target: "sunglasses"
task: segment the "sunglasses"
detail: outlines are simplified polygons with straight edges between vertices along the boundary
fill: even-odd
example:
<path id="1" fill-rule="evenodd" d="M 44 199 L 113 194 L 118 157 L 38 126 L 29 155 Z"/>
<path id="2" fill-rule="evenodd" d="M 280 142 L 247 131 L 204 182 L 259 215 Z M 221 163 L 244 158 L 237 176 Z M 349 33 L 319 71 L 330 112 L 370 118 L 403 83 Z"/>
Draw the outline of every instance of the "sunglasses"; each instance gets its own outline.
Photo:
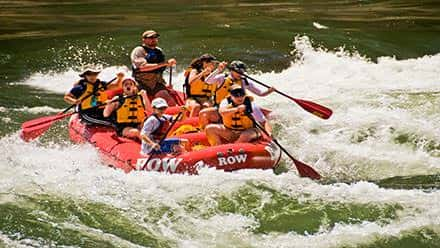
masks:
<path id="1" fill-rule="evenodd" d="M 157 39 L 155 38 L 159 39 L 159 36 L 153 36 L 149 37 L 145 36 L 142 38 L 147 39 Z"/>
<path id="2" fill-rule="evenodd" d="M 91 76 L 95 76 L 99 74 L 99 72 L 87 72 L 83 75 Z"/>
<path id="3" fill-rule="evenodd" d="M 241 90 L 237 90 L 239 91 L 233 91 L 232 90 L 231 95 L 235 97 L 240 97 L 245 96 L 245 92 Z"/>

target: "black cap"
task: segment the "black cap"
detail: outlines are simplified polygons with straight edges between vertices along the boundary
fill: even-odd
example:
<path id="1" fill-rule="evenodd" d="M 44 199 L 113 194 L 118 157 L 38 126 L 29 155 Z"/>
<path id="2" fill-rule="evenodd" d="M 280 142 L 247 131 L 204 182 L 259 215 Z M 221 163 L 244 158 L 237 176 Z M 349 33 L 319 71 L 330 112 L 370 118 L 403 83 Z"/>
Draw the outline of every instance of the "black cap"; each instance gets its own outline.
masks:
<path id="1" fill-rule="evenodd" d="M 241 72 L 245 72 L 246 68 L 246 64 L 244 62 L 237 60 L 230 62 L 230 67 L 231 69 L 236 70 Z"/>
<path id="2" fill-rule="evenodd" d="M 198 58 L 202 61 L 207 61 L 211 62 L 212 61 L 216 61 L 216 57 L 212 56 L 214 55 L 208 54 L 204 54 L 202 55 Z"/>

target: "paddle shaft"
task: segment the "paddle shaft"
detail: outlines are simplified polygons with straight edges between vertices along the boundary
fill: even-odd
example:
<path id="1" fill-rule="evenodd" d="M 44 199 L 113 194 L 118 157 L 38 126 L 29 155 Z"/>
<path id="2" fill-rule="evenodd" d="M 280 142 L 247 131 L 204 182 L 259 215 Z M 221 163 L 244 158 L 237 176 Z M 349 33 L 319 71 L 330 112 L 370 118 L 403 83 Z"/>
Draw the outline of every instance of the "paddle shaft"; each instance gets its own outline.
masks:
<path id="1" fill-rule="evenodd" d="M 279 94 L 293 101 L 303 108 L 305 110 L 311 113 L 320 118 L 324 119 L 328 119 L 332 114 L 332 110 L 326 107 L 310 101 L 299 99 L 294 98 L 276 89 L 274 91 Z M 242 72 L 231 67 L 227 67 L 231 70 L 234 71 L 243 76 L 254 81 L 255 82 L 267 88 L 271 88 L 271 86 L 266 84 L 251 77 Z"/>
<path id="2" fill-rule="evenodd" d="M 271 138 L 274 143 L 293 161 L 301 177 L 308 177 L 314 179 L 320 179 L 321 176 L 311 167 L 298 160 L 295 159 L 281 144 L 266 131 L 264 127 L 263 127 L 255 120 L 253 116 L 249 113 L 248 116 L 253 122 L 257 128 L 261 130 L 264 134 Z"/>
<path id="3" fill-rule="evenodd" d="M 47 128 L 48 129 L 53 123 L 63 119 L 72 115 L 79 112 L 77 112 L 77 111 L 66 114 L 58 114 L 52 117 L 54 118 L 50 119 L 49 119 L 29 126 L 23 127 L 27 129 L 38 127 L 36 126 L 39 126 L 43 129 Z M 97 105 L 90 108 L 88 109 L 93 109 L 98 108 L 112 102 L 119 101 L 120 99 L 119 97 L 107 103 L 102 103 Z M 133 96 L 135 95 L 132 95 L 128 96 L 124 96 L 123 99 L 125 99 Z M 37 137 L 43 134 L 44 132 L 41 133 L 41 134 L 37 136 Z M 40 128 L 36 128 L 39 129 L 41 129 Z"/>
<path id="4" fill-rule="evenodd" d="M 284 153 L 286 153 L 286 155 L 293 160 L 295 160 L 292 155 L 290 155 L 288 151 L 282 146 L 281 145 L 277 140 L 278 139 L 273 138 L 265 129 L 265 128 L 260 125 L 252 116 L 251 119 L 254 123 L 256 127 L 262 131 L 262 132 L 273 140 L 275 144 L 277 144 Z M 251 116 L 251 114 L 248 114 L 248 116 Z"/>
<path id="5" fill-rule="evenodd" d="M 73 104 L 61 112 L 56 115 L 47 117 L 42 117 L 38 119 L 29 121 L 22 124 L 21 135 L 22 139 L 26 141 L 32 140 L 45 133 L 55 122 L 63 119 L 76 113 L 76 111 L 69 113 L 65 113 L 78 104 Z M 104 88 L 102 86 L 90 94 L 86 95 L 82 100 L 83 100 L 91 96 L 98 90 Z M 108 103 L 103 103 L 91 108 L 92 109 L 100 107 Z M 115 77 L 106 84 L 108 84 L 114 81 L 118 77 Z"/>
<path id="6" fill-rule="evenodd" d="M 30 122 L 35 121 L 33 120 L 27 121 L 22 124 L 22 127 L 25 128 L 30 128 L 35 126 L 39 126 L 51 122 L 59 120 L 71 115 L 66 115 L 67 111 L 68 111 L 77 105 L 78 104 L 72 104 L 72 105 L 57 114 L 51 117 L 54 117 L 52 118 L 46 119 L 46 117 L 41 117 L 34 120 L 42 119 L 40 118 L 44 119 L 43 121 L 31 124 L 27 124 Z M 84 97 L 83 100 L 93 95 L 93 93 L 91 94 L 89 94 Z M 113 79 L 109 81 L 109 83 L 113 82 L 116 78 L 113 78 Z M 103 88 L 104 87 L 99 87 L 98 90 Z"/>
<path id="7" fill-rule="evenodd" d="M 172 129 L 173 127 L 177 122 L 183 113 L 184 112 L 179 112 L 179 113 L 175 119 L 173 120 L 171 124 L 168 128 L 163 136 L 159 141 L 158 144 L 160 145 L 166 138 L 168 134 Z M 142 169 L 142 170 L 147 166 L 149 162 L 152 158 L 153 156 L 152 152 L 154 151 L 152 150 L 149 157 L 145 163 Z"/>
<path id="8" fill-rule="evenodd" d="M 172 89 L 173 88 L 172 83 L 172 76 L 173 68 L 171 65 L 169 68 L 169 85 Z"/>
<path id="9" fill-rule="evenodd" d="M 104 106 L 110 103 L 117 102 L 115 101 L 120 101 L 121 99 L 125 99 L 133 97 L 139 95 L 139 93 L 136 93 L 138 94 L 124 96 L 120 97 L 119 95 L 116 99 L 110 100 L 112 101 L 102 103 L 97 105 L 90 108 L 88 109 L 93 109 L 98 108 L 102 106 Z"/>

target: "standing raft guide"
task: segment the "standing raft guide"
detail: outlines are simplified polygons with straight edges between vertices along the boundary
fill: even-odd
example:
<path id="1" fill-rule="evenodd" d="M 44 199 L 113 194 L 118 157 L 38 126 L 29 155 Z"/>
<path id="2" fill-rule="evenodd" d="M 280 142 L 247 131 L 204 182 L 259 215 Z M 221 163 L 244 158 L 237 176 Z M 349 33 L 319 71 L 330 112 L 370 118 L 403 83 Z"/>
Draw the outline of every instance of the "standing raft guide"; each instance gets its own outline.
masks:
<path id="1" fill-rule="evenodd" d="M 113 79 L 107 82 L 98 79 L 100 70 L 92 66 L 87 66 L 80 75 L 80 79 L 63 98 L 71 106 L 56 115 L 37 118 L 23 123 L 21 133 L 23 140 L 30 141 L 39 137 L 55 122 L 70 117 L 69 126 L 69 136 L 74 143 L 91 143 L 97 148 L 102 159 L 107 165 L 127 171 L 140 170 L 195 174 L 203 167 L 212 167 L 226 171 L 245 169 L 276 169 L 284 152 L 293 162 L 300 176 L 318 180 L 322 177 L 312 167 L 294 158 L 272 135 L 272 128 L 268 117 L 269 111 L 260 108 L 249 92 L 262 97 L 275 93 L 283 96 L 319 118 L 327 119 L 333 114 L 330 109 L 311 101 L 294 98 L 265 83 L 259 81 L 246 74 L 246 64 L 238 60 L 229 63 L 217 61 L 213 55 L 204 54 L 193 60 L 185 73 L 185 92 L 178 92 L 173 89 L 171 83 L 167 86 L 162 73 L 167 67 L 172 68 L 177 63 L 174 58 L 166 60 L 163 51 L 158 47 L 159 33 L 149 29 L 142 34 L 142 45 L 134 49 L 131 54 L 133 77 L 127 77 L 121 72 Z M 228 74 L 223 73 L 226 68 L 230 70 Z M 257 84 L 267 89 L 262 91 Z"/>

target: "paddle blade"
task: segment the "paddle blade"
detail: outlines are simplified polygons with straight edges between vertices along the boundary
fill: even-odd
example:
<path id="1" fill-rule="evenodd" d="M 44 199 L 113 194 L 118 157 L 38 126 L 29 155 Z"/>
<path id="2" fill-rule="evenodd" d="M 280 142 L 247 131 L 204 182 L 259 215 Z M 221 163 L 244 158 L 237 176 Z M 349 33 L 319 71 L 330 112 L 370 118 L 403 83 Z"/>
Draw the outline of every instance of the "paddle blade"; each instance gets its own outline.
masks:
<path id="1" fill-rule="evenodd" d="M 317 172 L 311 167 L 296 159 L 292 158 L 297 169 L 301 177 L 308 177 L 315 180 L 319 180 L 321 177 L 319 173 Z"/>
<path id="2" fill-rule="evenodd" d="M 33 126 L 21 129 L 20 136 L 24 141 L 28 142 L 35 139 L 44 133 L 51 127 L 54 122 L 48 122 L 40 125 L 34 126 Z"/>
<path id="3" fill-rule="evenodd" d="M 326 107 L 310 101 L 301 99 L 291 98 L 293 100 L 305 110 L 311 113 L 320 118 L 324 119 L 328 119 L 332 114 L 333 113 L 332 110 Z"/>
<path id="4" fill-rule="evenodd" d="M 64 118 L 72 115 L 74 113 L 67 113 L 65 114 L 58 114 L 50 116 L 46 116 L 42 117 L 27 121 L 22 124 L 22 129 L 25 128 L 33 127 L 34 126 L 38 126 L 49 122 L 53 122 Z"/>
<path id="5" fill-rule="evenodd" d="M 34 139 L 38 137 L 48 130 L 54 122 L 65 118 L 72 115 L 74 113 L 72 112 L 73 113 L 60 114 L 49 116 L 42 117 L 32 120 L 23 123 L 21 129 L 20 136 L 23 140 L 27 142 Z"/>

